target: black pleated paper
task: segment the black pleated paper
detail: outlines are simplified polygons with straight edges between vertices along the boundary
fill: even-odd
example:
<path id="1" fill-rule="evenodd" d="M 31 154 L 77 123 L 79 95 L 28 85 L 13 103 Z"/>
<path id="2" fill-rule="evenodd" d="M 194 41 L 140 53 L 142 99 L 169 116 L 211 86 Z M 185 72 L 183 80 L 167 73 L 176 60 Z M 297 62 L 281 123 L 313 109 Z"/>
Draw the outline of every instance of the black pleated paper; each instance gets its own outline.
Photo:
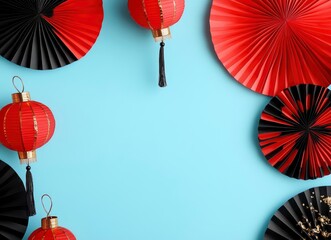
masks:
<path id="1" fill-rule="evenodd" d="M 26 198 L 26 194 L 23 182 L 13 169 L 7 164 L 0 160 L 0 239 L 7 240 L 21 240 L 23 237 L 26 231 L 28 223 L 27 206 Z"/>
<path id="2" fill-rule="evenodd" d="M 310 189 L 294 197 L 284 204 L 274 215 L 271 220 L 265 233 L 265 240 L 300 240 L 304 239 L 309 240 L 318 240 L 331 239 L 331 186 L 326 186 L 324 187 L 319 187 Z"/>
<path id="3" fill-rule="evenodd" d="M 64 66 L 78 60 L 88 52 L 96 40 L 99 34 L 103 18 L 102 0 L 0 0 L 0 55 L 17 64 L 29 68 L 42 70 L 47 69 L 52 69 Z"/>
<path id="4" fill-rule="evenodd" d="M 261 149 L 264 155 L 270 164 L 280 172 L 290 177 L 306 180 L 320 178 L 330 174 L 331 172 L 331 91 L 327 88 L 310 84 L 301 84 L 285 89 L 272 98 L 262 113 L 258 130 L 259 134 L 258 136 Z"/>

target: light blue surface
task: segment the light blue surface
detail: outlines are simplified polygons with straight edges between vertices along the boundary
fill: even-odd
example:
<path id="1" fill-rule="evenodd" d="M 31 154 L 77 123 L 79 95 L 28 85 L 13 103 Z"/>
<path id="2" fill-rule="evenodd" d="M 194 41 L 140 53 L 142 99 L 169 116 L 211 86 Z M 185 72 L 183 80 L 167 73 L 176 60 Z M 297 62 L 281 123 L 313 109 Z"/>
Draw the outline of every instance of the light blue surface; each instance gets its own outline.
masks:
<path id="1" fill-rule="evenodd" d="M 13 64 L 4 59 L 0 58 L 0 101 L 1 107 L 11 101 L 10 95 L 14 90 L 11 84 L 11 77 L 16 74 L 22 77 L 34 100 L 42 102 L 51 108 L 57 120 L 56 132 L 52 140 L 38 151 L 38 162 L 32 166 L 38 215 L 30 219 L 27 236 L 40 225 L 40 219 L 45 216 L 39 200 L 43 193 L 51 194 L 54 202 L 53 214 L 59 217 L 60 225 L 71 229 L 79 240 L 251 240 L 262 239 L 267 224 L 276 209 L 292 196 L 311 187 L 329 184 L 330 177 L 307 182 L 291 179 L 282 175 L 268 165 L 259 150 L 256 134 L 259 114 L 270 99 L 246 89 L 232 79 L 221 66 L 212 47 L 209 32 L 209 17 L 210 1 L 187 1 L 184 15 L 180 22 L 172 28 L 173 38 L 166 43 L 166 68 L 169 87 L 162 89 L 157 87 L 159 45 L 154 42 L 149 31 L 140 28 L 129 17 L 126 0 L 104 0 L 105 19 L 100 37 L 90 52 L 82 60 L 60 69 L 49 71 L 37 71 L 23 68 Z M 15 153 L 0 146 L 0 156 L 25 178 L 25 167 L 20 165 Z"/>

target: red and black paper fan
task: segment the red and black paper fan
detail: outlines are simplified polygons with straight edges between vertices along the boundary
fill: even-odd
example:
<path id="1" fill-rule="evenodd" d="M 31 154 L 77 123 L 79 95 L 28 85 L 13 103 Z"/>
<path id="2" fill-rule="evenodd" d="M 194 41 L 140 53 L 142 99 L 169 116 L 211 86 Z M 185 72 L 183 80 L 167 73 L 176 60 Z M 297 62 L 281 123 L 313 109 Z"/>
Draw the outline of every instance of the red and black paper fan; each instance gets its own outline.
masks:
<path id="1" fill-rule="evenodd" d="M 0 239 L 9 240 L 22 240 L 26 231 L 28 223 L 27 204 L 26 197 L 26 193 L 23 182 L 13 169 L 7 164 L 0 160 Z"/>
<path id="2" fill-rule="evenodd" d="M 240 0 L 213 0 L 210 18 L 210 28 L 213 44 L 218 57 L 230 74 L 240 83 L 254 91 L 265 95 L 274 96 L 280 91 L 288 87 L 300 84 L 313 84 L 327 87 L 331 82 L 331 22 L 330 18 L 331 10 L 331 1 L 325 0 L 282 0 L 272 1 Z"/>
<path id="3" fill-rule="evenodd" d="M 4 0 L 0 0 L 0 55 L 17 64 L 29 68 L 42 70 L 45 69 L 52 69 L 64 66 L 73 62 L 83 57 L 91 48 L 95 42 L 99 34 L 103 19 L 103 11 L 102 0 Z"/>
<path id="4" fill-rule="evenodd" d="M 262 113 L 258 129 L 258 139 L 263 153 L 270 164 L 282 173 L 294 178 L 301 179 L 313 179 L 322 177 L 329 174 L 331 170 L 331 94 L 329 89 L 319 86 L 301 84 L 284 90 L 274 97 L 271 100 Z"/>
<path id="5" fill-rule="evenodd" d="M 296 240 L 300 239 L 313 240 L 331 239 L 331 186 L 326 186 L 324 187 L 316 187 L 301 193 L 288 201 L 280 208 L 278 210 L 271 219 L 265 234 L 264 240 Z"/>

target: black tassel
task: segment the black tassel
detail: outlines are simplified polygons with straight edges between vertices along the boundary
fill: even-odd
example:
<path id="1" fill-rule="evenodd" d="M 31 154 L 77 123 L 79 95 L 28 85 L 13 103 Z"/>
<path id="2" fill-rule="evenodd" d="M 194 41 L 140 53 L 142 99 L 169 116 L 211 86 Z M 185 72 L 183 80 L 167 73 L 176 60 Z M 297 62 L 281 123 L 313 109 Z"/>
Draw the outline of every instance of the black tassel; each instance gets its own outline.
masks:
<path id="1" fill-rule="evenodd" d="M 31 167 L 28 165 L 26 168 L 26 194 L 28 209 L 28 216 L 32 216 L 36 215 L 35 205 L 33 189 L 33 180 L 31 172 Z"/>
<path id="2" fill-rule="evenodd" d="M 164 53 L 164 49 L 165 43 L 162 41 L 160 44 L 159 61 L 159 86 L 162 87 L 166 87 L 167 85 L 165 71 L 165 66 Z"/>

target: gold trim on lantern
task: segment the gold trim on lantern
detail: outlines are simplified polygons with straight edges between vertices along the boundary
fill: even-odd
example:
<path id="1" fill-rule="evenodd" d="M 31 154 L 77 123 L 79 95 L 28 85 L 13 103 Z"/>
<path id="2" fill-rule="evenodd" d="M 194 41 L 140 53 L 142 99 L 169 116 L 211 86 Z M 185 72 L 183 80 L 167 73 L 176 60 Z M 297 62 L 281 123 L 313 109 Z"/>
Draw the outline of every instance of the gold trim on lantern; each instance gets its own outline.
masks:
<path id="1" fill-rule="evenodd" d="M 165 28 L 164 27 L 164 17 L 162 5 L 161 0 L 158 0 L 159 9 L 160 9 L 161 24 L 161 29 Z"/>
<path id="2" fill-rule="evenodd" d="M 48 216 L 50 217 L 42 218 L 41 223 L 41 228 L 45 230 L 49 229 L 53 229 L 58 227 L 58 218 L 55 216 Z"/>
<path id="3" fill-rule="evenodd" d="M 152 27 L 149 18 L 148 20 L 148 16 L 145 4 L 145 0 L 142 0 L 142 4 L 144 12 L 144 15 L 146 19 L 146 23 L 147 22 L 150 29 L 152 29 Z"/>
<path id="4" fill-rule="evenodd" d="M 18 154 L 21 164 L 28 164 L 32 162 L 35 162 L 37 159 L 36 155 L 36 151 L 34 150 L 30 151 L 22 152 L 18 152 Z"/>
<path id="5" fill-rule="evenodd" d="M 156 42 L 159 41 L 163 41 L 165 39 L 171 38 L 171 34 L 169 26 L 168 28 L 164 28 L 157 30 L 152 30 L 152 33 L 154 38 Z"/>
<path id="6" fill-rule="evenodd" d="M 24 92 L 20 93 L 16 93 L 12 94 L 12 99 L 13 103 L 26 102 L 31 100 L 30 95 L 30 93 L 28 92 Z"/>
<path id="7" fill-rule="evenodd" d="M 173 0 L 174 11 L 173 16 L 173 22 L 175 22 L 175 20 L 177 13 L 177 7 L 176 2 L 177 1 Z"/>

